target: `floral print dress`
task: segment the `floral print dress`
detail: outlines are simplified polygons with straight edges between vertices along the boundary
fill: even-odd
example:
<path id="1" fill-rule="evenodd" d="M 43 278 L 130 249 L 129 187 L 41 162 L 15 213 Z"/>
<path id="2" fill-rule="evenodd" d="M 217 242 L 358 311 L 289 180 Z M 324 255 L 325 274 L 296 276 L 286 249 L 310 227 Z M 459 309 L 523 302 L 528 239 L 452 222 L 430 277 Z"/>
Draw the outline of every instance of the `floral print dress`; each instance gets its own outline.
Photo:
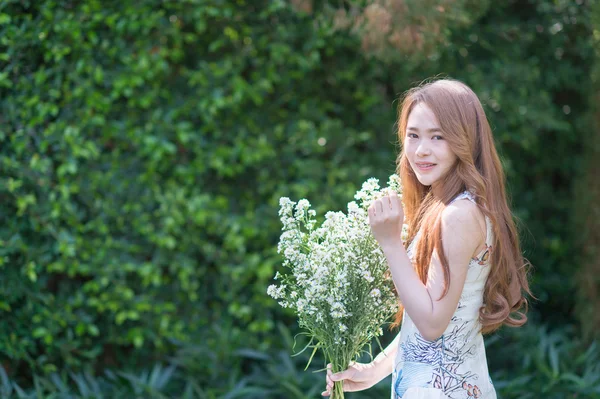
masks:
<path id="1" fill-rule="evenodd" d="M 490 219 L 486 217 L 486 248 L 470 261 L 466 279 L 457 308 L 448 326 L 441 337 L 431 342 L 422 337 L 408 314 L 404 311 L 398 349 L 393 369 L 391 399 L 496 399 L 496 394 L 488 370 L 483 337 L 480 331 L 479 310 L 483 303 L 483 291 L 490 269 L 489 259 L 491 250 L 492 232 Z M 475 202 L 474 197 L 468 190 L 457 196 L 452 202 L 461 199 L 467 199 Z M 419 231 L 407 250 L 409 257 L 413 259 L 412 248 L 420 235 Z"/>

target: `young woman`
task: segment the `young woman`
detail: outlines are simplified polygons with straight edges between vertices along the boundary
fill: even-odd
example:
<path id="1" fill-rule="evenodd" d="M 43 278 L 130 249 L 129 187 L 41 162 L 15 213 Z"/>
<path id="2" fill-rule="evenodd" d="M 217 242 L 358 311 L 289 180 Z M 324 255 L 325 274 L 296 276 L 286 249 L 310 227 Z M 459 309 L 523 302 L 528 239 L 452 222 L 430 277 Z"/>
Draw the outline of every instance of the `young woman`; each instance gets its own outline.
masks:
<path id="1" fill-rule="evenodd" d="M 527 301 L 524 295 L 530 294 L 527 278 L 527 264 L 521 253 L 517 231 L 506 199 L 504 174 L 494 144 L 491 130 L 480 101 L 469 87 L 458 81 L 445 79 L 435 81 L 408 91 L 400 108 L 398 135 L 403 149 L 397 160 L 397 169 L 403 183 L 403 201 L 393 194 L 374 202 L 369 209 L 369 218 L 372 232 L 385 253 L 402 308 L 396 317 L 396 326 L 402 322 L 401 330 L 394 341 L 369 364 L 352 363 L 346 371 L 334 374 L 328 369 L 326 397 L 330 394 L 334 381 L 344 381 L 344 391 L 356 391 L 369 388 L 392 373 L 392 399 L 497 398 L 488 370 L 482 334 L 491 332 L 503 325 L 520 326 L 526 322 Z M 404 246 L 400 240 L 403 221 L 409 225 L 409 238 Z"/>

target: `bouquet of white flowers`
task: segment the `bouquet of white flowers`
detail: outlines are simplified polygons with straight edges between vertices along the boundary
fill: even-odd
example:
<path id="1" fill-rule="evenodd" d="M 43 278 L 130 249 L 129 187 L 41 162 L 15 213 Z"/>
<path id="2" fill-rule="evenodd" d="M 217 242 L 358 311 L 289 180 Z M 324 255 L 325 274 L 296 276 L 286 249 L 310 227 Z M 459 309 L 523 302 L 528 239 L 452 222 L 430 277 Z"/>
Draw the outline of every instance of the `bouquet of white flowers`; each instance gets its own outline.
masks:
<path id="1" fill-rule="evenodd" d="M 356 202 L 349 202 L 347 215 L 342 212 L 327 212 L 323 224 L 316 228 L 316 212 L 310 209 L 310 202 L 303 198 L 296 203 L 285 197 L 281 197 L 279 215 L 283 225 L 278 250 L 284 257 L 283 266 L 290 270 L 285 274 L 276 273 L 275 278 L 281 284 L 269 286 L 267 292 L 285 308 L 291 308 L 297 313 L 300 327 L 306 329 L 311 342 L 306 346 L 314 348 L 309 364 L 317 349 L 323 350 L 327 362 L 331 363 L 333 373 L 342 371 L 359 356 L 363 347 L 373 339 L 383 334 L 382 327 L 398 309 L 398 304 L 386 259 L 379 245 L 371 233 L 367 211 L 372 202 L 394 190 L 401 198 L 401 184 L 397 174 L 389 177 L 388 187 L 380 190 L 377 178 L 370 178 L 355 195 Z M 332 399 L 344 398 L 342 382 L 336 382 L 332 394 Z M 405 225 L 402 234 L 407 234 Z"/>

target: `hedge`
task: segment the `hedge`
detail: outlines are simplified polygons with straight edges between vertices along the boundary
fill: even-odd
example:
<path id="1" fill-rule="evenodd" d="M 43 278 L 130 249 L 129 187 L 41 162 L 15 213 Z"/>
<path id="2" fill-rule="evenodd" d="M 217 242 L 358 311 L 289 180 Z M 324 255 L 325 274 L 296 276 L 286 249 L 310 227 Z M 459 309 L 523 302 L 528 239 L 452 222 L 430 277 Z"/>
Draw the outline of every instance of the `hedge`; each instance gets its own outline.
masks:
<path id="1" fill-rule="evenodd" d="M 432 3 L 422 5 L 441 28 L 438 39 L 427 34 L 428 25 L 414 17 L 403 21 L 427 46 L 399 46 L 387 41 L 377 53 L 365 46 L 364 31 L 334 24 L 337 2 L 313 2 L 310 8 L 297 8 L 282 0 L 83 1 L 8 1 L 0 4 L 0 196 L 2 200 L 0 236 L 0 330 L 0 359 L 10 374 L 94 369 L 147 362 L 167 356 L 179 342 L 205 342 L 223 368 L 216 372 L 210 362 L 197 369 L 206 385 L 217 384 L 227 366 L 245 367 L 235 359 L 235 349 L 247 346 L 263 352 L 281 346 L 274 319 L 294 325 L 292 316 L 281 312 L 264 293 L 281 261 L 275 250 L 280 228 L 277 212 L 279 196 L 310 199 L 318 212 L 344 208 L 361 181 L 372 176 L 383 179 L 394 170 L 396 100 L 403 91 L 426 78 L 440 74 L 460 79 L 474 88 L 486 106 L 505 165 L 515 212 L 523 223 L 525 252 L 534 265 L 535 316 L 551 323 L 576 323 L 573 269 L 578 269 L 572 193 L 591 120 L 589 75 L 593 59 L 588 2 L 511 1 L 500 4 L 462 2 L 448 15 L 431 14 Z M 409 2 L 414 16 L 419 14 L 419 2 Z"/>

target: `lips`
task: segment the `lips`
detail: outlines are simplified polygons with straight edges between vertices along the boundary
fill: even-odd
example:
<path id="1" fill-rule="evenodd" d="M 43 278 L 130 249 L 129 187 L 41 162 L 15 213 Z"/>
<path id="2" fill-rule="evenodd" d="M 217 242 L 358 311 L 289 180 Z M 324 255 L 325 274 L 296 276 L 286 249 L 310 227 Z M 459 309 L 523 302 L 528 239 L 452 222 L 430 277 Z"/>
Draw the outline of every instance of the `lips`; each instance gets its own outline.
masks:
<path id="1" fill-rule="evenodd" d="M 418 169 L 424 171 L 431 170 L 437 164 L 431 163 L 417 163 L 414 165 L 416 165 Z"/>

